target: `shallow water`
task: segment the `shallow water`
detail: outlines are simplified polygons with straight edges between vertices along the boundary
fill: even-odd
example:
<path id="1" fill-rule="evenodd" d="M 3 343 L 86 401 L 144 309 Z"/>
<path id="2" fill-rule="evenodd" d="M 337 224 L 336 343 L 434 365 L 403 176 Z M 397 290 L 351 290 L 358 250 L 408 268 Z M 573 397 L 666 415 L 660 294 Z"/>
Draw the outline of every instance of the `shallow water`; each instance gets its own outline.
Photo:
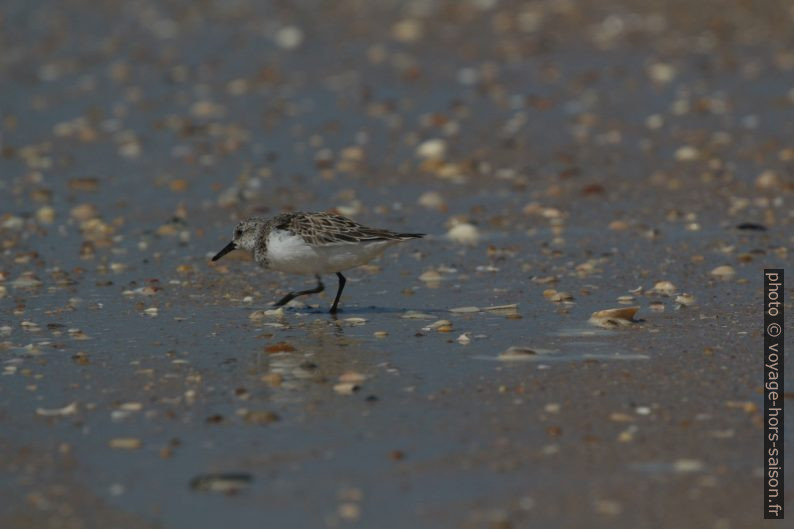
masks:
<path id="1" fill-rule="evenodd" d="M 786 267 L 792 243 L 792 57 L 787 51 L 791 14 L 783 1 L 756 6 L 671 2 L 653 12 L 645 3 L 625 0 L 614 4 L 547 2 L 222 3 L 6 2 L 3 7 L 0 114 L 0 478 L 2 527 L 205 527 L 262 525 L 284 527 L 656 527 L 751 527 L 760 517 L 759 405 L 760 289 L 763 267 Z M 371 268 L 350 271 L 338 318 L 326 314 L 337 285 L 329 277 L 325 294 L 303 298 L 280 316 L 255 316 L 306 279 L 263 271 L 239 252 L 210 264 L 240 218 L 289 210 L 335 209 L 369 225 L 430 235 L 390 250 Z M 610 331 L 587 323 L 593 311 L 639 305 L 636 322 Z M 466 246 L 446 235 L 460 219 L 476 225 L 480 241 Z M 243 474 L 230 493 L 208 491 L 214 474 Z M 438 159 L 422 159 L 420 144 L 442 138 L 447 148 Z M 452 308 L 512 305 L 516 311 L 455 312 Z M 506 360 L 503 353 L 515 345 L 535 352 Z M 572 295 L 572 302 L 551 302 L 549 288 Z M 671 295 L 651 292 L 660 280 L 673 283 Z M 439 192 L 441 204 L 421 205 L 427 191 Z M 735 274 L 722 280 L 710 272 L 729 264 Z M 766 231 L 735 229 L 745 222 L 762 224 Z M 451 332 L 424 328 L 448 319 Z M 689 307 L 675 301 L 683 292 L 695 296 Z M 419 279 L 431 269 L 441 276 L 436 282 Z"/>

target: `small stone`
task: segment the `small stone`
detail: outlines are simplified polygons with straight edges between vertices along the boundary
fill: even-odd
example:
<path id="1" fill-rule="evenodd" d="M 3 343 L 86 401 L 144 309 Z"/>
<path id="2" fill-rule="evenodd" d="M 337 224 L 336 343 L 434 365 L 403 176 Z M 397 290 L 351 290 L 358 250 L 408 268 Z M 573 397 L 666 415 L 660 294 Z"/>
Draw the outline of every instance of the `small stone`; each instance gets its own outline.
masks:
<path id="1" fill-rule="evenodd" d="M 466 332 L 467 333 L 463 333 L 457 337 L 456 341 L 462 345 L 467 345 L 471 343 L 470 333 Z"/>

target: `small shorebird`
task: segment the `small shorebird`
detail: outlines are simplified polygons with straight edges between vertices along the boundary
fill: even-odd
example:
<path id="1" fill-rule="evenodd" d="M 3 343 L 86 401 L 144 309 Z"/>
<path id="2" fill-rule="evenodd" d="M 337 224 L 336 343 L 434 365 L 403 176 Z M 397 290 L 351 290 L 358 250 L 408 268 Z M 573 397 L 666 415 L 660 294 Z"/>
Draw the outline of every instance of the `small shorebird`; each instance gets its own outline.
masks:
<path id="1" fill-rule="evenodd" d="M 276 216 L 272 218 L 253 217 L 238 223 L 235 228 L 232 241 L 213 257 L 211 261 L 216 261 L 234 249 L 244 249 L 253 253 L 255 261 L 264 268 L 294 274 L 315 275 L 319 284 L 313 289 L 291 292 L 278 301 L 274 306 L 282 306 L 298 296 L 319 293 L 325 290 L 320 275 L 335 273 L 339 281 L 338 289 L 330 312 L 335 314 L 346 280 L 341 271 L 366 264 L 379 255 L 389 246 L 408 239 L 421 238 L 425 234 L 392 232 L 388 230 L 366 227 L 345 217 L 328 213 L 313 213 L 295 212 Z"/>

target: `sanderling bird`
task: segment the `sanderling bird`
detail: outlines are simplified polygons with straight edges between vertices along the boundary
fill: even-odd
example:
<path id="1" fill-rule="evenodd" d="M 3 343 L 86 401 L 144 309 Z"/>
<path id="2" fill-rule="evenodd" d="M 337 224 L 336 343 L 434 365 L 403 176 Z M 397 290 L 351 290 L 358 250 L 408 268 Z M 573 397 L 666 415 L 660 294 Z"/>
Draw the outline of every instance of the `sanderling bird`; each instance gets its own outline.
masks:
<path id="1" fill-rule="evenodd" d="M 255 261 L 266 269 L 301 275 L 315 275 L 318 282 L 316 287 L 308 290 L 291 292 L 278 301 L 275 306 L 282 306 L 298 296 L 320 293 L 325 289 L 320 275 L 335 273 L 339 280 L 338 289 L 330 313 L 336 313 L 338 304 L 347 279 L 340 272 L 370 262 L 388 247 L 399 242 L 425 236 L 417 233 L 399 233 L 387 230 L 367 227 L 345 217 L 328 213 L 312 213 L 297 212 L 278 215 L 272 218 L 253 217 L 238 223 L 234 230 L 232 241 L 213 257 L 211 261 L 216 261 L 234 249 L 244 249 L 253 253 Z"/>

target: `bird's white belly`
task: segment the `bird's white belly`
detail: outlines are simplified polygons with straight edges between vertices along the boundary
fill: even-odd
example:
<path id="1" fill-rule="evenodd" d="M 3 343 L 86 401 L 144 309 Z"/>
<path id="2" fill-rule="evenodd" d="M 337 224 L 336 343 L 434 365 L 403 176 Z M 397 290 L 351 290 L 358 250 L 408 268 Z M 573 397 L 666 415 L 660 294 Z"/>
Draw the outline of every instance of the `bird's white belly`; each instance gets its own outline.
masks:
<path id="1" fill-rule="evenodd" d="M 309 275 L 334 273 L 366 264 L 384 251 L 387 246 L 397 241 L 378 241 L 355 243 L 340 242 L 321 246 L 312 246 L 306 243 L 303 239 L 284 230 L 275 230 L 269 235 L 267 245 L 267 254 L 268 268 L 287 273 Z"/>

